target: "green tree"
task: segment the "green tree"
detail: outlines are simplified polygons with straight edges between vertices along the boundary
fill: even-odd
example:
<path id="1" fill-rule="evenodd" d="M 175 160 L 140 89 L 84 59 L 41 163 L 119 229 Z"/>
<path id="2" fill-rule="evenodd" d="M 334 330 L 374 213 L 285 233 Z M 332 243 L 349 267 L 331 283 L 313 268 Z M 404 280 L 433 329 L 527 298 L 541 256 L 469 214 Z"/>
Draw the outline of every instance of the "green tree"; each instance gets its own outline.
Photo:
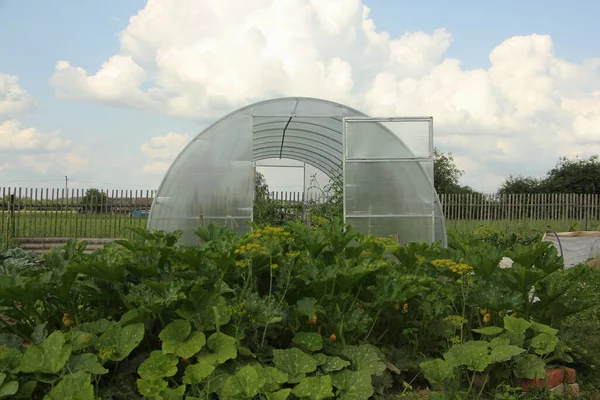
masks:
<path id="1" fill-rule="evenodd" d="M 103 205 L 107 204 L 107 200 L 108 198 L 107 194 L 95 188 L 89 188 L 81 200 L 82 204 L 93 206 L 99 205 Z"/>
<path id="2" fill-rule="evenodd" d="M 469 186 L 464 186 L 460 184 L 460 178 L 464 175 L 464 171 L 458 168 L 455 163 L 452 153 L 445 153 L 441 152 L 436 148 L 434 151 L 434 185 L 435 189 L 438 194 L 472 193 L 478 193 Z"/>
<path id="3" fill-rule="evenodd" d="M 87 213 L 99 213 L 106 212 L 108 207 L 108 198 L 107 194 L 95 188 L 89 188 L 86 192 L 82 198 L 80 203 L 84 205 L 80 210 L 80 212 Z"/>
<path id="4" fill-rule="evenodd" d="M 516 176 L 510 176 L 504 181 L 500 187 L 499 192 L 503 194 L 557 193 L 594 194 L 600 194 L 600 159 L 598 155 L 594 155 L 586 159 L 561 157 L 553 169 L 547 172 L 546 176 L 541 179 L 532 177 Z"/>
<path id="5" fill-rule="evenodd" d="M 539 178 L 520 176 L 512 176 L 507 177 L 500 187 L 498 191 L 499 194 L 529 194 L 540 193 L 544 192 L 544 180 Z"/>
<path id="6" fill-rule="evenodd" d="M 569 159 L 565 157 L 561 157 L 555 167 L 548 172 L 544 183 L 548 192 L 555 193 L 599 194 L 600 194 L 600 159 L 598 155 L 594 155 L 586 159 L 581 159 L 577 157 L 573 159 Z"/>

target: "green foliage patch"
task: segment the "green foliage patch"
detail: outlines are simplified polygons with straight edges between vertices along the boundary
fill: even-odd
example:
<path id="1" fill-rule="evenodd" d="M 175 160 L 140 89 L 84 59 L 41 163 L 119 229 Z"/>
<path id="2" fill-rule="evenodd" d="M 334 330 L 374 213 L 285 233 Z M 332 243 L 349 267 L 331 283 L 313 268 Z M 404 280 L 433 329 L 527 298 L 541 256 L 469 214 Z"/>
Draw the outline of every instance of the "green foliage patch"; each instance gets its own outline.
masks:
<path id="1" fill-rule="evenodd" d="M 413 242 L 400 247 L 394 240 L 359 234 L 336 219 L 321 219 L 309 227 L 295 220 L 281 226 L 259 225 L 242 237 L 215 224 L 197 229 L 201 244 L 193 247 L 178 246 L 178 233 L 136 231 L 136 239 L 115 243 L 86 255 L 81 244 L 73 241 L 39 259 L 29 257 L 0 272 L 0 398 L 63 399 L 329 399 L 383 399 L 409 393 L 411 388 L 430 387 L 438 395 L 467 398 L 494 394 L 500 387 L 515 388 L 521 378 L 541 378 L 547 367 L 565 365 L 590 366 L 594 363 L 582 352 L 578 338 L 566 333 L 565 323 L 589 311 L 597 298 L 578 295 L 576 273 L 562 270 L 562 259 L 550 244 L 521 237 L 513 238 L 482 230 L 453 239 L 451 248 Z M 511 268 L 499 268 L 503 256 L 515 261 Z"/>

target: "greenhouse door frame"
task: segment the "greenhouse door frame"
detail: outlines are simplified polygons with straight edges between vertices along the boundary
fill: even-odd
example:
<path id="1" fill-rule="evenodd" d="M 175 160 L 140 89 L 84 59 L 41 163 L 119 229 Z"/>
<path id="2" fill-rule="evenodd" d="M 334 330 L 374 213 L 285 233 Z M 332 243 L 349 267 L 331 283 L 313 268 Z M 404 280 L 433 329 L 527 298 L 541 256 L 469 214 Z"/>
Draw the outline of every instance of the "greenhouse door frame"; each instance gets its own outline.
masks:
<path id="1" fill-rule="evenodd" d="M 343 177 L 342 181 L 343 185 L 343 222 L 348 225 L 348 219 L 365 218 L 371 220 L 373 219 L 430 218 L 431 222 L 430 228 L 431 236 L 431 243 L 436 242 L 435 231 L 435 224 L 436 220 L 435 209 L 437 197 L 433 182 L 433 165 L 434 155 L 433 132 L 433 117 L 364 117 L 353 116 L 342 118 L 343 147 L 342 168 Z M 430 182 L 431 182 L 431 213 L 423 214 L 404 213 L 372 214 L 370 209 L 368 213 L 357 213 L 353 214 L 348 212 L 347 203 L 348 198 L 347 193 L 347 165 L 354 163 L 380 163 L 387 162 L 396 163 L 401 162 L 424 163 L 431 164 Z M 407 156 L 358 157 L 350 155 L 348 149 L 348 144 L 352 142 L 352 137 L 348 137 L 348 129 L 352 124 L 369 123 L 375 124 L 380 123 L 414 123 L 416 122 L 428 123 L 428 148 L 427 155 Z M 377 146 L 377 142 L 371 141 L 366 145 Z M 402 180 L 402 173 L 396 173 L 397 178 Z M 410 138 L 408 137 L 399 137 L 401 140 Z M 361 232 L 367 234 L 371 232 Z"/>

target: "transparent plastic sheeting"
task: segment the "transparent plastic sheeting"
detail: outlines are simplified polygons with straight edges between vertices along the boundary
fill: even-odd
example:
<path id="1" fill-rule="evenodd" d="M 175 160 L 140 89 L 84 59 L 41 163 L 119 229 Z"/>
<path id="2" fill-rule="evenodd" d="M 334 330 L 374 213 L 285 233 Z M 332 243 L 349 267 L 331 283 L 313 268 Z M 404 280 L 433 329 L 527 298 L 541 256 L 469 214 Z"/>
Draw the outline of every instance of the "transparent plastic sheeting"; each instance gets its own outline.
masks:
<path id="1" fill-rule="evenodd" d="M 183 230 L 184 234 L 180 242 L 193 245 L 199 241 L 195 233 L 199 225 L 213 223 L 230 226 L 240 233 L 249 230 L 248 222 L 252 220 L 252 206 L 254 191 L 254 170 L 252 150 L 252 117 L 244 114 L 235 114 L 213 126 L 208 134 L 199 135 L 186 146 L 172 165 L 159 190 L 151 210 L 148 228 L 168 231 Z"/>
<path id="2" fill-rule="evenodd" d="M 333 178 L 341 177 L 344 160 L 343 118 L 366 117 L 363 113 L 343 105 L 319 99 L 293 97 L 269 100 L 247 106 L 224 117 L 205 129 L 186 146 L 167 172 L 158 190 L 148 221 L 148 228 L 168 231 L 183 230 L 182 244 L 196 244 L 198 240 L 194 233 L 199 225 L 213 222 L 231 227 L 241 234 L 250 229 L 247 223 L 252 217 L 254 161 L 283 158 L 306 163 Z M 365 167 L 361 173 L 350 167 L 353 172 L 347 190 L 347 202 L 355 213 L 379 211 L 392 214 L 425 213 L 431 205 L 428 197 L 432 171 L 422 160 L 411 159 L 428 153 L 421 138 L 427 133 L 424 125 L 399 125 L 386 120 L 360 131 L 358 126 L 349 133 L 350 155 L 354 157 L 368 157 L 382 161 L 400 157 L 403 161 L 377 167 Z M 387 224 L 395 223 L 394 232 L 401 228 L 410 237 L 430 242 L 431 238 L 426 239 L 418 218 L 401 226 L 398 221 L 364 220 L 359 218 L 346 220 L 362 232 L 388 233 Z M 446 245 L 445 225 L 440 205 L 434 192 L 435 239 Z M 381 201 L 383 194 L 394 197 L 386 203 Z M 363 196 L 378 189 L 379 195 Z M 366 189 L 356 192 L 364 184 Z M 380 179 L 382 184 L 373 186 Z M 420 233 L 411 233 L 415 228 Z"/>
<path id="3" fill-rule="evenodd" d="M 435 209 L 436 195 L 432 180 L 433 169 L 432 119 L 428 118 L 403 118 L 393 119 L 361 118 L 344 118 L 345 140 L 344 187 L 345 191 L 344 210 L 346 221 L 361 232 L 387 237 L 396 235 L 402 244 L 413 241 L 424 242 L 432 242 L 436 238 Z"/>

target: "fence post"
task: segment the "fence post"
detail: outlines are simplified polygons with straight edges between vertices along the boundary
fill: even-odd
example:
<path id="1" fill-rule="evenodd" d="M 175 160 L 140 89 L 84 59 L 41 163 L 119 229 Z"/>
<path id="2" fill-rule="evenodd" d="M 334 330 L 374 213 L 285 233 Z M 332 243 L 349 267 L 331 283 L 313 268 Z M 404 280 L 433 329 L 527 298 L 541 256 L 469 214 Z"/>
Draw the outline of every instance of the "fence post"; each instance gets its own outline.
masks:
<path id="1" fill-rule="evenodd" d="M 14 211 L 15 205 L 15 196 L 14 194 L 10 194 L 9 200 L 10 220 L 10 227 L 11 237 L 14 239 L 16 235 L 15 214 L 15 209 Z"/>

